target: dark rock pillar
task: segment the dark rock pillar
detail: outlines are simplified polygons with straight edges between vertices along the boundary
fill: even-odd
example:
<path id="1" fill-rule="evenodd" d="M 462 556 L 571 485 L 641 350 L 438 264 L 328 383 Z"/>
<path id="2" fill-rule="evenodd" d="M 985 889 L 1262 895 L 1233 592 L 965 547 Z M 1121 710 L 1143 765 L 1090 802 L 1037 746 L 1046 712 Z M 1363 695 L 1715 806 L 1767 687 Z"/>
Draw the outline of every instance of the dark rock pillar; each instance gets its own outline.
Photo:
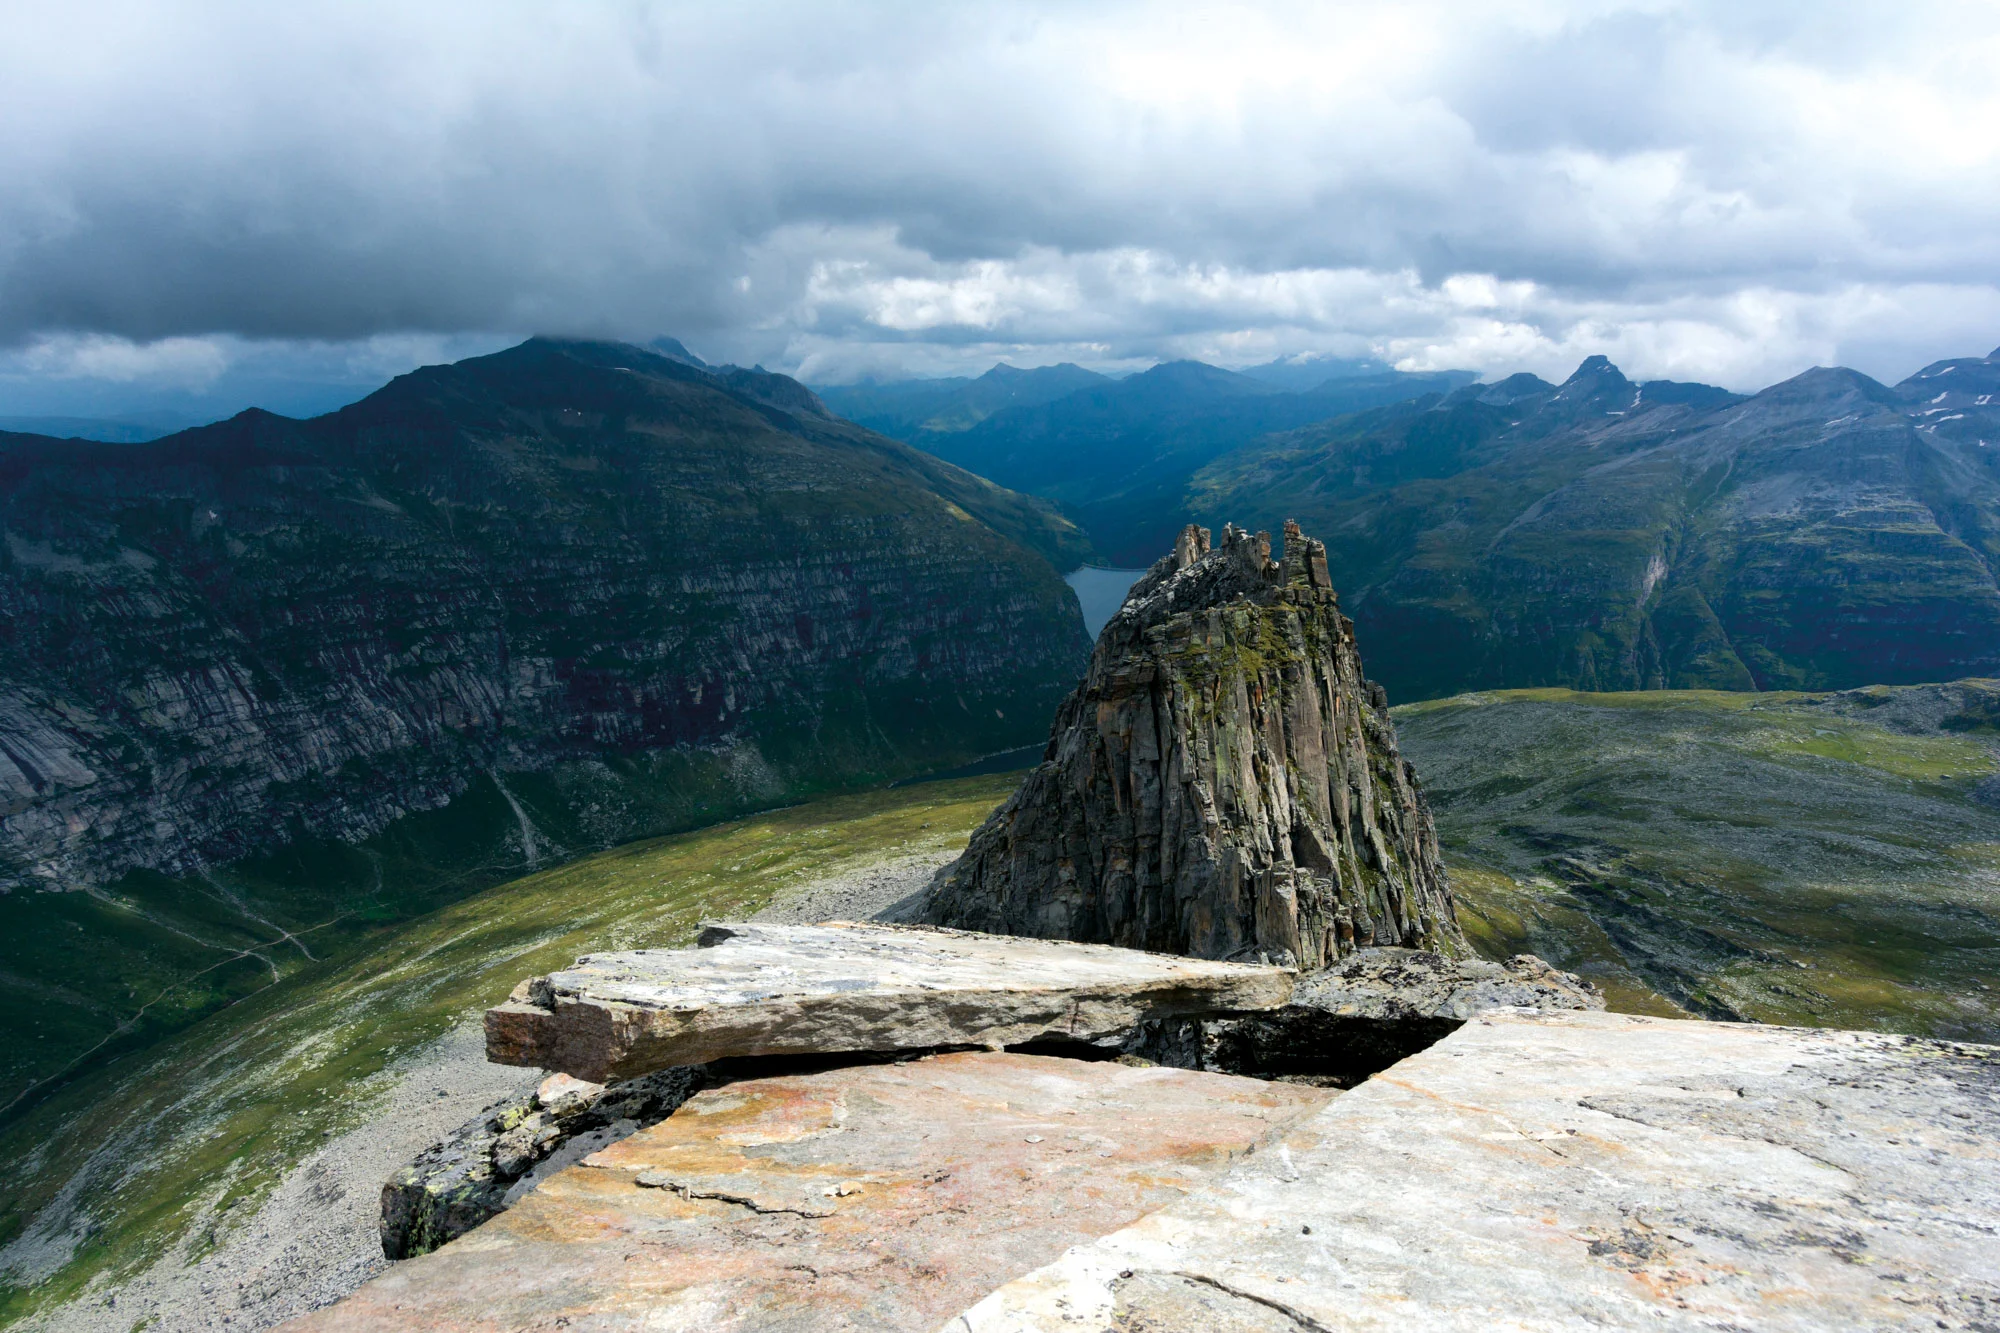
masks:
<path id="1" fill-rule="evenodd" d="M 1314 969 L 1370 944 L 1466 953 L 1428 808 L 1397 743 L 1381 690 L 1363 677 L 1352 629 L 1329 583 L 1324 545 L 1287 523 L 1282 565 L 1270 561 L 1270 537 L 1227 528 L 1212 550 L 1209 531 L 1192 526 L 1134 588 L 1098 640 L 1085 681 L 1061 704 L 1042 764 L 935 883 L 924 917 L 939 924 L 996 932 L 1098 942 L 1212 958 L 1269 960 Z"/>

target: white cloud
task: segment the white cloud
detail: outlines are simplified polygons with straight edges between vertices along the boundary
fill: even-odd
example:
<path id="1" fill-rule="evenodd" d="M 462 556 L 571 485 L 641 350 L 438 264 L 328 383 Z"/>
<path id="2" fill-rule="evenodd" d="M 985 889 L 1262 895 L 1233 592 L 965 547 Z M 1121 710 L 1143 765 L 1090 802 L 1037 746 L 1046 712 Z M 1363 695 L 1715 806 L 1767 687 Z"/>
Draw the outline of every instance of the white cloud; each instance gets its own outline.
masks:
<path id="1" fill-rule="evenodd" d="M 454 3 L 101 3 L 12 7 L 0 74 L 0 337 L 102 379 L 219 375 L 212 357 L 284 342 L 340 368 L 403 363 L 382 339 L 548 330 L 634 336 L 673 331 L 705 355 L 835 375 L 896 364 L 939 370 L 1073 358 L 1113 366 L 1182 354 L 1240 362 L 1306 349 L 1549 374 L 1590 351 L 1633 360 L 1629 370 L 1748 384 L 1835 359 L 1887 376 L 2000 340 L 2000 9 L 1984 3 L 1510 2 L 882 6 Z"/>
<path id="2" fill-rule="evenodd" d="M 59 379 L 93 379 L 124 385 L 143 380 L 198 392 L 212 385 L 229 366 L 229 354 L 221 339 L 175 336 L 144 343 L 106 334 L 59 334 L 40 336 L 8 360 L 13 363 L 5 368 L 14 375 Z"/>

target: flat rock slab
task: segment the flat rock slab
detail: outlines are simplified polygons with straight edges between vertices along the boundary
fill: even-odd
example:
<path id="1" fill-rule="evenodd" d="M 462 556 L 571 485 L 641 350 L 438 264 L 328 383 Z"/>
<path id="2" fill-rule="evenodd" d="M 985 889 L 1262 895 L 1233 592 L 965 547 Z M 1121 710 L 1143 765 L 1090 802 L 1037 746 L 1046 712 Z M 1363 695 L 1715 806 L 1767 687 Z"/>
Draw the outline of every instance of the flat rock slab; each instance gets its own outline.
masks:
<path id="1" fill-rule="evenodd" d="M 1006 1053 L 970 1052 L 739 1082 L 698 1094 L 671 1117 L 557 1174 L 492 1222 L 433 1253 L 398 1266 L 338 1304 L 286 1327 L 316 1333 L 391 1330 L 645 1329 L 654 1332 L 928 1330 L 1003 1282 L 1053 1260 L 1067 1248 L 1122 1226 L 1212 1180 L 1259 1142 L 1319 1110 L 1332 1093 L 1223 1075 Z"/>
<path id="2" fill-rule="evenodd" d="M 1485 1015 L 1349 1093 L 1210 1187 L 1010 1284 L 944 1325 L 954 1333 L 1278 1333 L 1304 1329 L 1593 1330 L 1779 1330 L 1992 1328 L 2000 1324 L 2000 1049 L 1869 1034 L 1661 1020 L 1591 1012 Z"/>
<path id="3" fill-rule="evenodd" d="M 982 1046 L 993 1049 L 1046 1040 L 1098 1042 L 1114 1039 L 1149 1019 L 1222 1011 L 1271 1009 L 1287 1002 L 1293 975 L 1282 969 L 1182 958 L 1111 947 L 923 928 L 833 923 L 816 926 L 737 924 L 707 926 L 697 949 L 632 951 L 586 956 L 567 970 L 523 982 L 509 1002 L 486 1013 L 488 1056 L 493 1062 L 557 1070 L 598 1083 L 726 1058 Z"/>

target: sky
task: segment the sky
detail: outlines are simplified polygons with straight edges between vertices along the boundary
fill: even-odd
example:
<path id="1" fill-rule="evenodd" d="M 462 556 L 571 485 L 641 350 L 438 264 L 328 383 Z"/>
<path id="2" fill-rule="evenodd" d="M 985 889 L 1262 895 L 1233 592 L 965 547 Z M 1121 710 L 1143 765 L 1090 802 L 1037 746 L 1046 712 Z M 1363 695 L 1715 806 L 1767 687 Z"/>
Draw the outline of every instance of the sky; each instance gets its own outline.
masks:
<path id="1" fill-rule="evenodd" d="M 417 365 L 493 350 L 536 332 L 635 339 L 673 334 L 710 361 L 761 364 L 817 383 L 1074 361 L 1114 373 L 1184 356 L 1233 367 L 1298 355 L 1377 356 L 1400 367 L 1564 376 L 1587 354 L 1605 353 L 1634 377 L 1696 379 L 1750 391 L 1819 364 L 1846 364 L 1893 382 L 1940 357 L 1986 354 L 2000 334 L 2000 4 L 1937 0 L 1691 3 L 1536 0 L 1354 4 L 717 4 L 163 0 L 0 3 L 0 412 L 212 419 L 252 403 L 294 413 L 330 409 Z"/>

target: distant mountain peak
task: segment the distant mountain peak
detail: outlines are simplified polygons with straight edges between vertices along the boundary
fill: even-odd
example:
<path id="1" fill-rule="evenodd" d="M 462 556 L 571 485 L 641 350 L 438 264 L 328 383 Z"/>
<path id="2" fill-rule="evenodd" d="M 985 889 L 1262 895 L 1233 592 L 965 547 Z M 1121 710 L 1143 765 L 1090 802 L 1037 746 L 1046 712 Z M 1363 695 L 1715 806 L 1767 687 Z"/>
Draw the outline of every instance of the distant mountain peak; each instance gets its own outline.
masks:
<path id="1" fill-rule="evenodd" d="M 1193 359 L 1180 359 L 1162 362 L 1122 382 L 1135 388 L 1144 385 L 1180 385 L 1245 394 L 1275 394 L 1283 391 L 1270 384 Z"/>
<path id="2" fill-rule="evenodd" d="M 1564 383 L 1562 387 L 1566 390 L 1572 387 L 1616 388 L 1629 385 L 1630 381 L 1606 355 L 1598 354 L 1587 357 Z"/>
<path id="3" fill-rule="evenodd" d="M 1482 403 L 1497 406 L 1504 406 L 1523 399 L 1549 393 L 1557 387 L 1530 373 L 1520 372 L 1491 384 L 1474 384 L 1463 391 Z"/>
<path id="4" fill-rule="evenodd" d="M 679 361 L 697 368 L 708 369 L 712 367 L 688 350 L 677 338 L 662 336 L 651 340 L 645 345 L 646 349 L 673 360 Z"/>
<path id="5" fill-rule="evenodd" d="M 1770 387 L 1754 396 L 1753 401 L 1785 402 L 1812 399 L 1836 400 L 1859 397 L 1871 402 L 1887 405 L 1897 405 L 1897 396 L 1891 389 L 1863 373 L 1844 367 L 1815 367 Z"/>

